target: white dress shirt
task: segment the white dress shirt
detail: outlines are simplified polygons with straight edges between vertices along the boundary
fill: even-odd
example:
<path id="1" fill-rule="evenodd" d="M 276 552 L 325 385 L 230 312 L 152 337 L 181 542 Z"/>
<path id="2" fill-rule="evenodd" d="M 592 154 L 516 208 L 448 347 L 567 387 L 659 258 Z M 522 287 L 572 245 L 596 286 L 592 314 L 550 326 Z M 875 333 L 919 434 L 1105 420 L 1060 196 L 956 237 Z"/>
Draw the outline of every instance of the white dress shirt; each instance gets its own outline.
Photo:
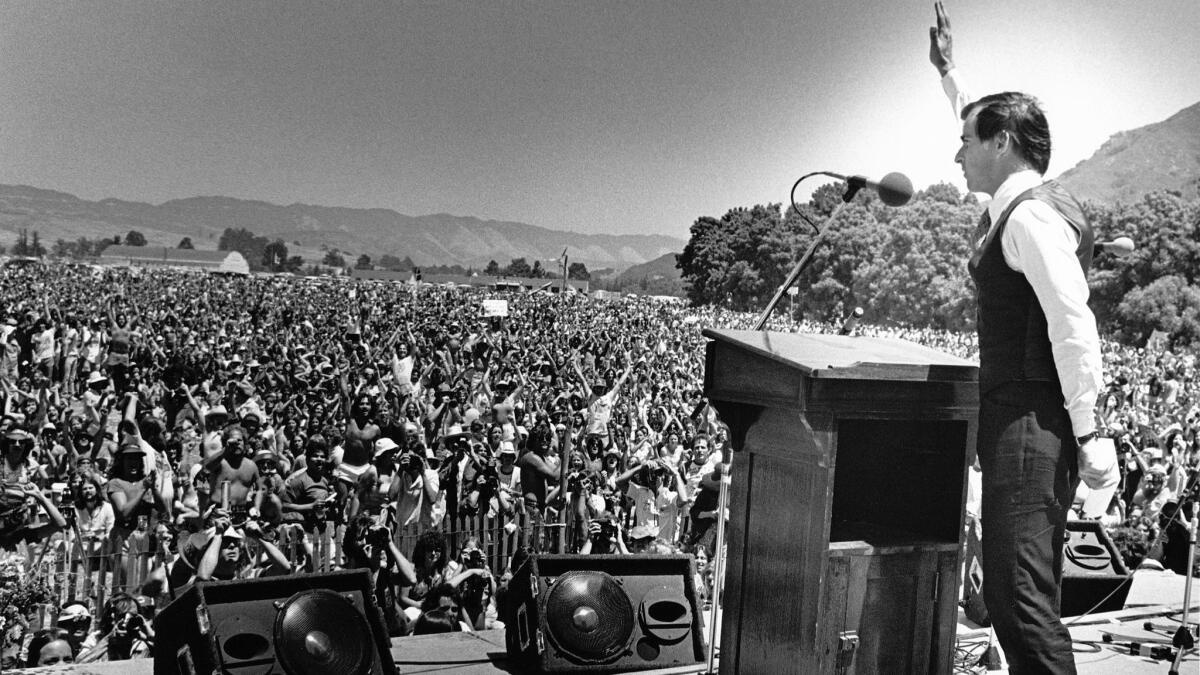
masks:
<path id="1" fill-rule="evenodd" d="M 1031 285 L 1046 316 L 1053 355 L 1075 436 L 1083 436 L 1095 430 L 1094 408 L 1103 383 L 1100 343 L 1094 316 L 1087 304 L 1089 290 L 1075 253 L 1080 238 L 1073 227 L 1049 205 L 1037 200 L 1026 200 L 1013 209 L 1009 216 L 1001 241 L 1004 260 L 1013 270 L 1024 274 Z M 987 207 L 993 231 L 1001 214 L 1018 195 L 1044 182 L 1043 177 L 1032 169 L 1011 174 L 996 191 Z M 958 116 L 963 107 L 972 101 L 957 70 L 951 70 L 942 79 L 943 88 Z M 980 244 L 993 234 L 989 232 Z"/>

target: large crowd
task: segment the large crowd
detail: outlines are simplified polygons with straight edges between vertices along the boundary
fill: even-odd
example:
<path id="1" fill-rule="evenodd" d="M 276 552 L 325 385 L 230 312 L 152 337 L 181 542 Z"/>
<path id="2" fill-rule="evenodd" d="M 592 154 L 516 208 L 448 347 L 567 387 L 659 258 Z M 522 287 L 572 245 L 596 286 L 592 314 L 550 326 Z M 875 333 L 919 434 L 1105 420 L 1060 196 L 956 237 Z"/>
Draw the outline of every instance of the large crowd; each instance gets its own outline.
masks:
<path id="1" fill-rule="evenodd" d="M 0 271 L 1 398 L 0 591 L 3 668 L 68 660 L 123 659 L 153 652 L 153 613 L 196 581 L 366 568 L 392 635 L 501 627 L 506 579 L 530 551 L 695 554 L 701 589 L 709 588 L 721 474 L 731 455 L 727 430 L 702 396 L 704 327 L 750 328 L 754 316 L 646 298 L 598 300 L 575 294 L 519 293 L 320 278 L 222 276 L 175 271 L 32 264 Z M 1148 558 L 1182 573 L 1179 509 L 1192 513 L 1200 442 L 1200 389 L 1194 355 L 1108 345 L 1105 354 L 1111 385 L 1098 411 L 1126 453 L 1125 480 L 1102 517 L 1134 565 Z M 975 337 L 931 330 L 861 326 L 859 332 L 897 336 L 972 359 Z M 781 310 L 770 327 L 777 330 L 831 332 L 840 324 L 791 321 Z M 507 316 L 484 316 L 483 299 L 507 298 Z"/>

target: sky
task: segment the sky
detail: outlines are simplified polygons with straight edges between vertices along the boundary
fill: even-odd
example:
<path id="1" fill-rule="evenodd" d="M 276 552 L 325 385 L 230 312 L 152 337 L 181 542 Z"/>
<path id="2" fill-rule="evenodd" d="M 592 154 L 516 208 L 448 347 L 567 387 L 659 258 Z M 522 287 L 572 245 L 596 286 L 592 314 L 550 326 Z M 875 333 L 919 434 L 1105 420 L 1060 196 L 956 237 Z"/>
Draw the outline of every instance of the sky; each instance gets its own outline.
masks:
<path id="1" fill-rule="evenodd" d="M 943 180 L 966 187 L 954 158 L 961 130 L 928 60 L 928 27 L 935 23 L 931 1 L 855 0 L 760 2 L 561 0 L 438 2 L 76 2 L 0 0 L 0 183 L 33 185 L 96 200 L 110 197 L 152 203 L 200 195 L 222 195 L 277 203 L 393 209 L 408 215 L 447 213 L 588 233 L 660 233 L 683 238 L 699 216 L 719 217 L 732 208 L 784 201 L 798 176 L 820 170 L 876 176 L 902 170 L 920 188 Z M 955 59 L 977 95 L 1004 90 L 1029 91 L 1045 103 L 1055 144 L 1049 175 L 1056 175 L 1092 155 L 1111 134 L 1162 120 L 1200 100 L 1200 3 L 1195 0 L 1009 0 L 1005 2 L 946 0 L 955 36 Z"/>

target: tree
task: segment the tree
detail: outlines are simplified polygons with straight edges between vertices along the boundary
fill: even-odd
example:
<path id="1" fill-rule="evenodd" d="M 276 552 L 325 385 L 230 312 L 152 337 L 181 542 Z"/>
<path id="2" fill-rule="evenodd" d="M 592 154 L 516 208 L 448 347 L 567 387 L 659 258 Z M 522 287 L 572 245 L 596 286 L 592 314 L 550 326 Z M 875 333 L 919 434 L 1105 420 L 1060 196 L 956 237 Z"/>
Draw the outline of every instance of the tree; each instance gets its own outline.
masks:
<path id="1" fill-rule="evenodd" d="M 584 263 L 580 262 L 573 262 L 568 265 L 567 275 L 568 279 L 583 280 L 591 280 L 591 274 Z"/>
<path id="2" fill-rule="evenodd" d="M 300 272 L 302 267 L 303 267 L 304 261 L 303 257 L 296 255 L 287 258 L 284 268 L 284 271 L 296 274 Z"/>
<path id="3" fill-rule="evenodd" d="M 1172 345 L 1190 346 L 1200 342 L 1200 288 L 1190 284 L 1180 275 L 1171 275 L 1156 280 L 1145 287 L 1135 289 L 1128 293 L 1117 309 L 1117 315 L 1122 322 L 1121 336 L 1126 342 L 1143 344 L 1155 329 L 1167 332 Z"/>
<path id="4" fill-rule="evenodd" d="M 540 260 L 535 260 L 534 264 L 529 275 L 530 278 L 539 279 L 546 277 L 546 272 L 542 265 Z"/>
<path id="5" fill-rule="evenodd" d="M 135 230 L 130 230 L 125 236 L 124 242 L 126 246 L 146 246 L 147 242 L 143 234 Z"/>
<path id="6" fill-rule="evenodd" d="M 47 252 L 46 248 L 40 243 L 40 238 L 39 233 L 35 230 L 33 233 L 31 246 L 29 255 L 36 257 L 43 257 Z"/>
<path id="7" fill-rule="evenodd" d="M 283 240 L 278 238 L 263 248 L 263 268 L 273 272 L 278 272 L 283 271 L 288 259 L 288 249 Z"/>
<path id="8" fill-rule="evenodd" d="M 372 269 L 371 260 L 370 256 L 366 254 L 361 254 L 358 258 L 355 265 L 355 269 L 366 270 Z"/>
<path id="9" fill-rule="evenodd" d="M 226 228 L 218 241 L 218 250 L 226 251 L 231 250 L 240 252 L 246 259 L 252 270 L 258 270 L 263 268 L 264 255 L 266 247 L 271 243 L 266 237 L 257 236 L 244 228 Z"/>
<path id="10" fill-rule="evenodd" d="M 489 261 L 489 262 L 485 268 L 484 273 L 485 275 L 494 276 L 501 276 L 502 271 L 497 262 L 494 259 Z"/>
<path id="11" fill-rule="evenodd" d="M 384 269 L 394 271 L 404 269 L 402 260 L 393 255 L 389 254 L 383 254 L 380 258 L 378 266 Z"/>
<path id="12" fill-rule="evenodd" d="M 186 236 L 182 238 L 177 246 L 178 249 L 194 249 L 193 243 L 190 237 Z"/>
<path id="13" fill-rule="evenodd" d="M 529 278 L 532 272 L 531 268 L 524 257 L 512 259 L 512 260 L 506 271 L 507 275 L 519 278 Z"/>
<path id="14" fill-rule="evenodd" d="M 343 268 L 346 266 L 346 262 L 344 258 L 337 249 L 332 249 L 326 252 L 321 264 L 331 267 Z"/>

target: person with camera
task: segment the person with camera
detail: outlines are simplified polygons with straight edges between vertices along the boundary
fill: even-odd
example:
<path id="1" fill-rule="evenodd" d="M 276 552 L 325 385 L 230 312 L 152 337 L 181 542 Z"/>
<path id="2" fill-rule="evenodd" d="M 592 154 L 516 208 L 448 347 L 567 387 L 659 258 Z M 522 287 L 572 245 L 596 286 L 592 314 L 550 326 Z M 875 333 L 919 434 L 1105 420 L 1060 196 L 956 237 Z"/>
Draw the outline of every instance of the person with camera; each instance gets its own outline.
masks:
<path id="1" fill-rule="evenodd" d="M 397 595 L 397 587 L 413 586 L 416 582 L 416 574 L 414 566 L 399 550 L 390 531 L 386 526 L 378 525 L 370 514 L 360 514 L 351 520 L 345 531 L 343 545 L 346 569 L 367 569 L 371 573 L 376 603 L 383 613 L 390 636 L 395 637 L 410 633 L 410 627 L 401 609 Z"/>
<path id="2" fill-rule="evenodd" d="M 105 603 L 97 629 L 84 641 L 78 658 L 80 662 L 128 660 L 132 658 L 146 658 L 151 655 L 155 639 L 155 630 L 143 614 L 150 609 L 144 607 L 130 594 L 121 592 L 113 595 Z"/>
<path id="3" fill-rule="evenodd" d="M 20 542 L 35 543 L 41 542 L 66 527 L 66 520 L 50 499 L 33 483 L 25 483 L 19 484 L 3 483 L 3 491 L 0 495 L 0 549 L 12 549 Z M 41 518 L 41 513 L 45 513 L 46 521 Z"/>
<path id="4" fill-rule="evenodd" d="M 658 542 L 669 545 L 674 543 L 680 510 L 688 503 L 688 491 L 686 483 L 680 476 L 677 470 L 665 456 L 633 467 L 617 478 L 617 486 L 623 486 L 626 496 L 631 500 L 634 522 L 630 532 L 631 550 L 638 552 L 649 550 Z"/>
<path id="5" fill-rule="evenodd" d="M 291 561 L 272 543 L 264 538 L 261 524 L 256 520 L 248 520 L 240 527 L 234 527 L 227 515 L 219 512 L 213 522 L 213 531 L 195 568 L 194 581 L 226 580 L 286 574 L 292 571 Z M 247 540 L 253 543 L 258 550 L 257 556 L 251 553 Z"/>
<path id="6" fill-rule="evenodd" d="M 397 460 L 397 473 L 391 484 L 390 498 L 396 505 L 396 528 L 403 528 L 416 523 L 421 531 L 431 529 L 435 524 L 434 511 L 441 493 L 441 478 L 437 469 L 429 466 L 435 460 L 423 456 L 407 447 Z"/>
<path id="7" fill-rule="evenodd" d="M 578 551 L 580 555 L 599 554 L 620 554 L 629 555 L 630 551 L 625 543 L 622 529 L 609 511 L 604 511 L 590 521 L 588 528 L 588 536 Z"/>
<path id="8" fill-rule="evenodd" d="M 497 583 L 488 566 L 485 554 L 478 546 L 478 540 L 474 537 L 469 537 L 460 553 L 458 572 L 450 581 L 450 585 L 457 588 L 460 607 L 460 620 L 474 631 L 503 628 L 504 624 L 499 621 L 495 600 L 497 589 Z"/>

